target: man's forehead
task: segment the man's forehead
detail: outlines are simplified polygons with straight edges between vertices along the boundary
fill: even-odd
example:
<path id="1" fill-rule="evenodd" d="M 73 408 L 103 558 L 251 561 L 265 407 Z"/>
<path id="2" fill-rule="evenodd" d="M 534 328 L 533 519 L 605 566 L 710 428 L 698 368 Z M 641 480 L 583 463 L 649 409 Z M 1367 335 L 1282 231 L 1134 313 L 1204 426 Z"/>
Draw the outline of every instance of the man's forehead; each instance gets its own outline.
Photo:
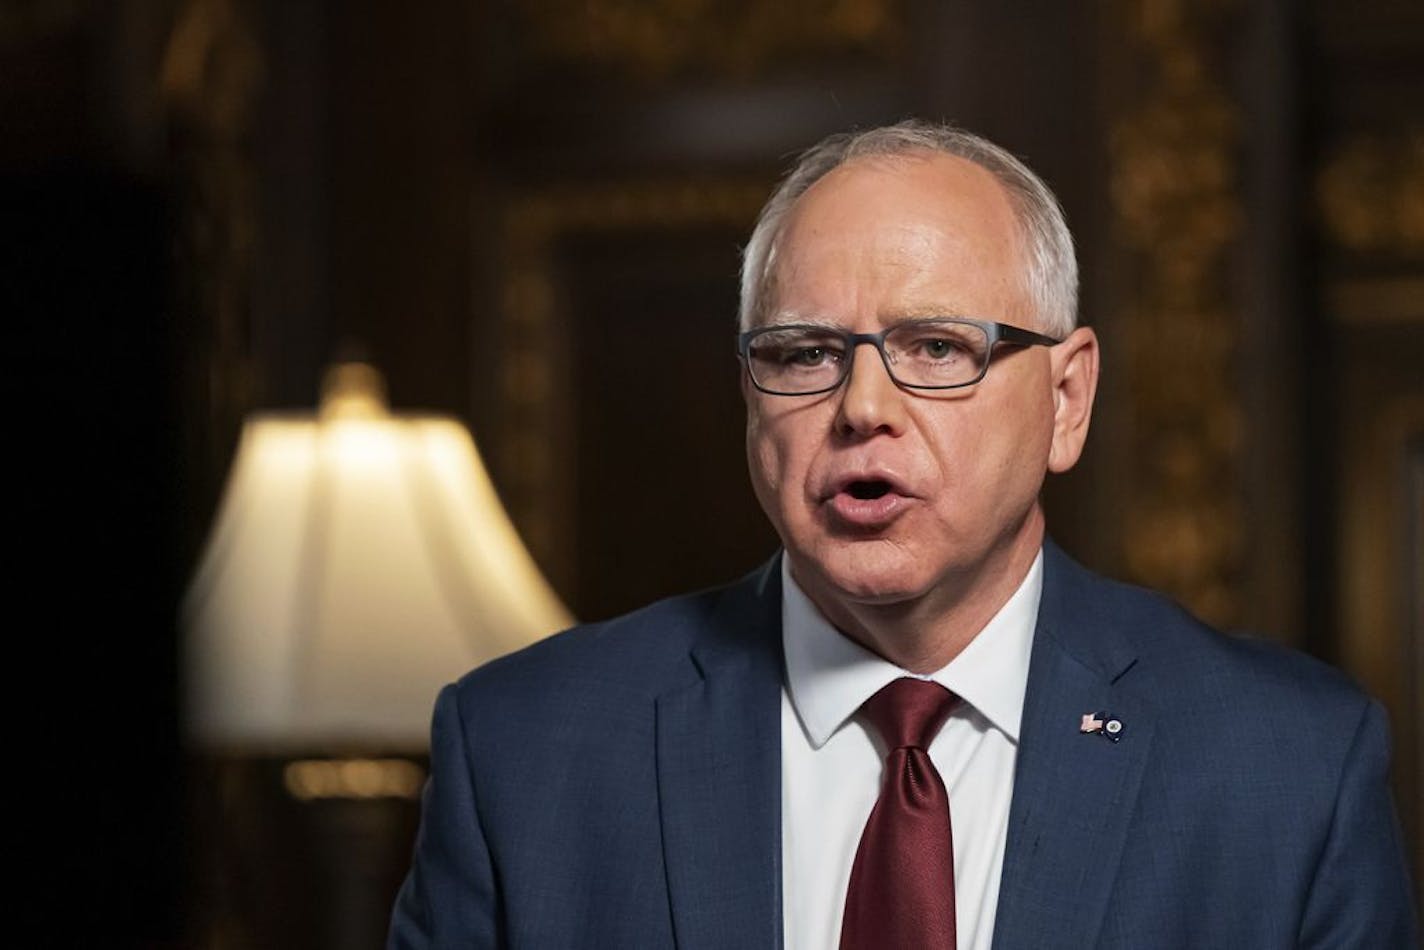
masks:
<path id="1" fill-rule="evenodd" d="M 881 315 L 887 320 L 923 316 L 984 316 L 973 306 L 980 293 L 961 303 L 955 299 L 968 283 L 981 288 L 993 274 L 1019 285 L 1025 269 L 1022 230 L 1006 191 L 988 171 L 955 156 L 920 154 L 913 158 L 894 156 L 859 159 L 827 174 L 792 207 L 768 255 L 763 286 L 764 311 L 758 322 L 821 322 L 827 315 L 808 311 L 824 293 L 839 297 L 836 287 L 893 287 L 897 290 Z"/>
<path id="2" fill-rule="evenodd" d="M 860 157 L 832 170 L 815 183 L 791 206 L 768 251 L 765 278 L 774 281 L 778 267 L 789 257 L 796 257 L 804 244 L 875 234 L 884 242 L 884 263 L 893 267 L 897 256 L 916 250 L 915 243 L 930 241 L 934 224 L 941 226 L 940 234 L 972 235 L 974 241 L 1006 242 L 1017 248 L 1022 244 L 1020 223 L 1007 189 L 986 169 L 954 155 L 919 151 L 912 154 Z"/>

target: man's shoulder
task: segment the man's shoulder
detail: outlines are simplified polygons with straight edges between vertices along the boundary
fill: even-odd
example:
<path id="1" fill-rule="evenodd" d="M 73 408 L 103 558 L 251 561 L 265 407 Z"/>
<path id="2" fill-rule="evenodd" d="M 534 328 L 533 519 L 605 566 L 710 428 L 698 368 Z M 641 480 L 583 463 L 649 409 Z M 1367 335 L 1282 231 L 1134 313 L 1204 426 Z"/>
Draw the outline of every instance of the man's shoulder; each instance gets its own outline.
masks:
<path id="1" fill-rule="evenodd" d="M 1138 596 L 1155 601 L 1160 622 L 1141 630 L 1144 654 L 1159 675 L 1205 701 L 1214 699 L 1265 707 L 1309 706 L 1329 714 L 1349 707 L 1359 713 L 1369 697 L 1345 672 L 1291 645 L 1247 631 L 1225 631 L 1203 621 L 1172 600 L 1154 592 L 1138 589 Z"/>
<path id="2" fill-rule="evenodd" d="M 1111 629 L 1119 640 L 1120 665 L 1128 671 L 1122 683 L 1150 697 L 1154 705 L 1172 709 L 1204 727 L 1215 724 L 1242 730 L 1249 718 L 1266 719 L 1270 725 L 1294 723 L 1304 729 L 1304 719 L 1325 724 L 1329 731 L 1353 734 L 1371 701 L 1361 688 L 1341 670 L 1282 642 L 1242 632 L 1226 632 L 1202 620 L 1165 595 L 1152 590 L 1100 577 L 1073 563 L 1069 569 L 1081 573 L 1073 587 L 1070 609 L 1078 612 L 1073 621 L 1081 629 Z"/>
<path id="3" fill-rule="evenodd" d="M 727 588 L 722 587 L 666 598 L 613 618 L 577 624 L 524 648 L 491 661 L 467 674 L 462 680 L 479 683 L 484 680 L 511 677 L 556 675 L 564 670 L 617 675 L 630 671 L 630 666 L 641 667 L 658 664 L 687 651 Z"/>
<path id="4" fill-rule="evenodd" d="M 731 649 L 760 640 L 776 639 L 777 629 L 753 629 L 757 624 L 736 624 L 737 614 L 766 595 L 758 587 L 770 570 L 765 568 L 735 582 L 692 593 L 670 597 L 608 620 L 579 624 L 470 671 L 454 684 L 462 707 L 496 705 L 522 708 L 533 702 L 577 705 L 586 701 L 603 705 L 629 700 L 642 701 L 696 677 L 693 655 L 699 647 Z"/>

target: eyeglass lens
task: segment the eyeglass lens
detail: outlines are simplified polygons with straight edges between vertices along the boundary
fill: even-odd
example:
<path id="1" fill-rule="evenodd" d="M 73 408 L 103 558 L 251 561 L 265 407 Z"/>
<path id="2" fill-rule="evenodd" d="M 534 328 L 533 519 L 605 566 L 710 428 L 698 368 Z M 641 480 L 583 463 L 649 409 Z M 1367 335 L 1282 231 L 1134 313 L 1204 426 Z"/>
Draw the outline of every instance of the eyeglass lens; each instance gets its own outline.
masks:
<path id="1" fill-rule="evenodd" d="M 893 328 L 884 337 L 883 350 L 892 378 L 903 385 L 929 387 L 950 387 L 971 382 L 979 376 L 989 354 L 989 337 L 985 329 L 975 324 L 952 321 L 918 321 Z M 753 337 L 748 347 L 748 364 L 754 381 L 763 388 L 782 393 L 809 393 L 836 387 L 849 368 L 849 333 L 829 328 L 805 327 L 770 328 Z"/>

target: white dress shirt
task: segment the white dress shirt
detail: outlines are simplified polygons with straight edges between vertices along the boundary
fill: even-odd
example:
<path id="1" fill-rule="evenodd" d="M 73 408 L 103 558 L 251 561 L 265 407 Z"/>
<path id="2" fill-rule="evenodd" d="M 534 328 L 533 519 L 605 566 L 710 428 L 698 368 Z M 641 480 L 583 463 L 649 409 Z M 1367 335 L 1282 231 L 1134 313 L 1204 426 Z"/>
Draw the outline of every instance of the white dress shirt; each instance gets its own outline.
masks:
<path id="1" fill-rule="evenodd" d="M 785 947 L 789 950 L 831 950 L 838 946 L 846 891 L 861 833 L 881 787 L 883 759 L 858 711 L 864 701 L 897 677 L 913 675 L 868 651 L 834 629 L 792 578 L 787 557 L 782 557 L 783 633 L 787 678 L 783 692 L 781 735 L 782 761 L 783 900 Z M 962 699 L 927 751 L 949 791 L 953 834 L 958 950 L 989 950 L 993 934 L 1027 674 L 1042 585 L 1041 551 L 1018 589 L 957 658 L 927 678 L 940 683 Z"/>

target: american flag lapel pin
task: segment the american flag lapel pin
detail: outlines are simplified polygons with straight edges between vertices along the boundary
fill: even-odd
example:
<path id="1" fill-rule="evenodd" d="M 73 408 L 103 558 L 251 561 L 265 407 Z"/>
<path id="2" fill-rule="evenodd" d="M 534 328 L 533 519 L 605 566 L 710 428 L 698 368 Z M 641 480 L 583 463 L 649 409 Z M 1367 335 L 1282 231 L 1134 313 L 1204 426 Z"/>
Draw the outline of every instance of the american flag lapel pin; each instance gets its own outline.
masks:
<path id="1" fill-rule="evenodd" d="M 1100 712 L 1084 713 L 1081 718 L 1079 730 L 1081 734 L 1095 734 L 1100 735 L 1115 743 L 1121 740 L 1124 727 L 1120 719 L 1106 712 Z"/>

